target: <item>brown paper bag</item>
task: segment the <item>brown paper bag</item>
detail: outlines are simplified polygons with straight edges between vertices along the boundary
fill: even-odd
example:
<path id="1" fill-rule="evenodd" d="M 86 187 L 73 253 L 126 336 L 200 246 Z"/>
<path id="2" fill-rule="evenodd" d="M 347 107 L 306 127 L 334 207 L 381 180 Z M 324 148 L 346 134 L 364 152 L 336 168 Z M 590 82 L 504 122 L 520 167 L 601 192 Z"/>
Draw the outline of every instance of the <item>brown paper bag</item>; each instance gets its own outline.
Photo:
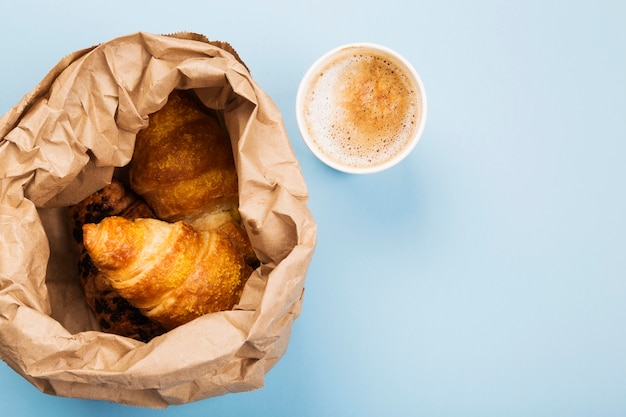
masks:
<path id="1" fill-rule="evenodd" d="M 317 228 L 307 206 L 307 190 L 277 107 L 252 79 L 246 67 L 232 54 L 200 35 L 185 33 L 168 36 L 137 33 L 71 54 L 50 71 L 40 84 L 0 119 L 0 358 L 44 393 L 61 396 L 106 400 L 130 405 L 154 407 L 181 404 L 231 392 L 239 392 L 262 387 L 265 374 L 285 354 L 293 322 L 300 313 L 306 271 L 314 251 Z M 79 201 L 109 182 L 116 168 L 126 166 L 132 155 L 136 133 L 148 124 L 148 115 L 160 108 L 173 89 L 194 89 L 207 106 L 221 111 L 231 137 L 239 176 L 240 210 L 252 242 L 262 264 L 249 279 L 239 305 L 231 311 L 209 314 L 145 343 L 119 336 L 100 332 L 85 303 L 77 276 L 76 255 L 66 218 L 66 207 Z"/>

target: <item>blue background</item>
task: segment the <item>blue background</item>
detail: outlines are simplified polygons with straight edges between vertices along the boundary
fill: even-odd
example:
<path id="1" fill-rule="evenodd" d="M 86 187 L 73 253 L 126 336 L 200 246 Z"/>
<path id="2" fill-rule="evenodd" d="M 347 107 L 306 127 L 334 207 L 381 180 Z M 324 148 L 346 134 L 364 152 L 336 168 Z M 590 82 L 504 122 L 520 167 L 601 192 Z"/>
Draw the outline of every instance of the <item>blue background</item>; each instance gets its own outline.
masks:
<path id="1" fill-rule="evenodd" d="M 567 1 L 545 0 L 507 1 L 289 1 L 33 1 L 0 2 L 0 115 L 21 99 L 67 53 L 137 31 L 157 33 L 192 31 L 232 43 L 250 68 L 253 76 L 279 107 L 310 191 L 310 206 L 318 225 L 318 246 L 308 274 L 304 304 L 285 357 L 268 373 L 265 387 L 249 393 L 234 394 L 161 410 L 135 408 L 98 401 L 59 398 L 42 394 L 0 362 L 0 414 L 30 416 L 484 416 L 625 416 L 626 408 L 626 3 L 622 1 Z M 378 42 L 397 50 L 412 62 L 424 80 L 429 100 L 429 118 L 421 142 L 403 163 L 379 175 L 355 176 L 332 171 L 312 156 L 301 140 L 293 113 L 298 82 L 312 61 L 331 48 L 354 41 Z"/>

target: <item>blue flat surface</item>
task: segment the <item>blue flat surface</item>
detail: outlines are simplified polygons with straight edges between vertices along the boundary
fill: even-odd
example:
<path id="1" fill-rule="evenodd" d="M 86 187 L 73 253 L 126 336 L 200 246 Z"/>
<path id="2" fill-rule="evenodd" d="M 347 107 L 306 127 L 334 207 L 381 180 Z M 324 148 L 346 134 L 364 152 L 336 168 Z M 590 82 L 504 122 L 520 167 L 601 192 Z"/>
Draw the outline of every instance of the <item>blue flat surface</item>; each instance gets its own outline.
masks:
<path id="1" fill-rule="evenodd" d="M 60 398 L 43 394 L 0 362 L 0 415 L 7 416 L 422 416 L 625 416 L 626 404 L 626 3 L 622 1 L 411 1 L 360 2 L 227 1 L 65 2 L 18 1 L 0 3 L 1 30 L 0 115 L 20 100 L 67 53 L 130 33 L 194 31 L 232 44 L 250 68 L 253 76 L 279 107 L 310 191 L 310 206 L 318 225 L 318 246 L 309 270 L 302 314 L 296 322 L 287 353 L 268 374 L 263 388 L 160 410 L 136 408 L 99 401 Z M 307 150 L 297 129 L 294 110 L 297 83 L 315 58 L 338 45 L 356 41 L 380 43 L 401 52 L 421 74 L 429 97 L 429 118 L 421 142 L 401 164 L 383 173 L 361 176 L 343 174 L 326 167 Z"/>

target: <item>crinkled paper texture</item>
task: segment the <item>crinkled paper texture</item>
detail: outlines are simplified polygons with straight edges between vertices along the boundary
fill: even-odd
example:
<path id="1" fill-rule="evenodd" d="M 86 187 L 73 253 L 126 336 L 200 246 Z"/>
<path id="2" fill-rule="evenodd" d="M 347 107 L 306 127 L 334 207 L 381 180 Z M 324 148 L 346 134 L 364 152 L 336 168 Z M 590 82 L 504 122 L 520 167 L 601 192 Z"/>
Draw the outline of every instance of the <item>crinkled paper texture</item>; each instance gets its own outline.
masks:
<path id="1" fill-rule="evenodd" d="M 239 58 L 200 35 L 185 33 L 167 36 L 137 33 L 68 55 L 28 94 L 0 119 L 0 323 L 0 356 L 6 363 L 43 392 L 60 396 L 97 399 L 138 406 L 157 407 L 186 403 L 223 394 L 260 388 L 266 373 L 285 353 L 293 322 L 300 313 L 306 272 L 315 247 L 316 227 L 307 205 L 308 193 L 277 107 L 255 82 Z M 84 301 L 76 271 L 76 253 L 65 217 L 67 208 L 108 183 L 116 169 L 127 165 L 132 155 L 136 133 L 149 124 L 148 115 L 162 107 L 172 89 L 194 89 L 205 104 L 223 113 L 224 121 L 232 139 L 240 185 L 240 211 L 262 266 L 251 275 L 239 305 L 232 311 L 209 314 L 145 343 L 99 331 Z"/>

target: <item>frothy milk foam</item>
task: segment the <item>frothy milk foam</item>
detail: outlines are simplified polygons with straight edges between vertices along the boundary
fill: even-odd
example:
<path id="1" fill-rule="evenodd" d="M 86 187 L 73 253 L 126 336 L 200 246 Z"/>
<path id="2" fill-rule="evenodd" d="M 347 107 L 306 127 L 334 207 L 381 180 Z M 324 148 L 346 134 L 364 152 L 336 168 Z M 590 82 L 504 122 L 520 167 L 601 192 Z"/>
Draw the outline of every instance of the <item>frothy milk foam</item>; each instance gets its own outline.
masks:
<path id="1" fill-rule="evenodd" d="M 406 72 L 387 57 L 376 51 L 349 51 L 344 54 L 331 60 L 318 70 L 312 79 L 303 101 L 303 113 L 309 135 L 326 156 L 337 163 L 357 168 L 377 166 L 385 163 L 400 153 L 409 146 L 416 131 L 420 112 L 418 93 Z"/>

